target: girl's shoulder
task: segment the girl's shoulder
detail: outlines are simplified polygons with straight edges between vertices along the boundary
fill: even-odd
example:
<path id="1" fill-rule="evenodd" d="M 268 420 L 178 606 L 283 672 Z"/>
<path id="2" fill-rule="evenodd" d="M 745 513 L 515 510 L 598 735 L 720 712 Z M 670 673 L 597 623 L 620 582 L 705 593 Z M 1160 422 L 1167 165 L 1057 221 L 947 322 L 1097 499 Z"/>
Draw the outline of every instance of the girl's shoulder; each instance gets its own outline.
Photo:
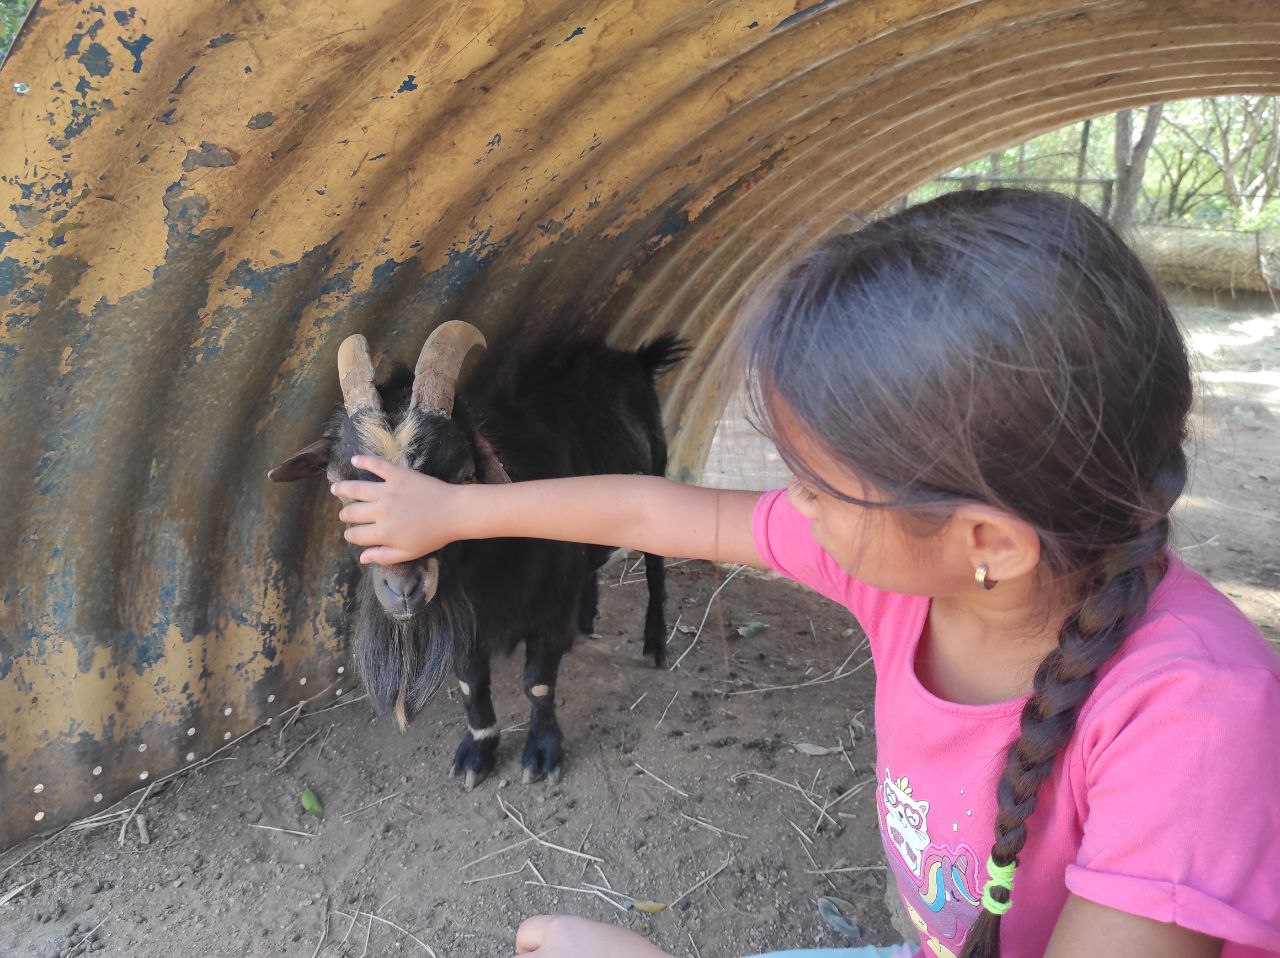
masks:
<path id="1" fill-rule="evenodd" d="M 1097 685 L 1081 713 L 1080 725 L 1085 743 L 1131 725 L 1140 714 L 1144 722 L 1167 721 L 1213 712 L 1217 719 L 1280 722 L 1280 653 L 1234 603 L 1204 577 L 1172 554 L 1168 571 L 1152 595 L 1147 612 L 1131 632 L 1117 655 L 1100 670 Z"/>

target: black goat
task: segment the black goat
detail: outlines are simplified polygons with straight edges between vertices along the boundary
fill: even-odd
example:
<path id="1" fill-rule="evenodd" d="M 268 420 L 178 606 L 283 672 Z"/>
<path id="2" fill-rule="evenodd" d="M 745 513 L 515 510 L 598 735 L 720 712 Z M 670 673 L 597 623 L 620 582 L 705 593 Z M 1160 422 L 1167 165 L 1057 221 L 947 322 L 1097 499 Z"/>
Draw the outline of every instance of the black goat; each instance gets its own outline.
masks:
<path id="1" fill-rule="evenodd" d="M 589 342 L 538 349 L 518 358 L 487 354 L 454 401 L 455 384 L 467 352 L 485 341 L 475 326 L 453 320 L 442 325 L 427 339 L 413 375 L 402 365 L 376 387 L 365 337 L 356 335 L 342 343 L 338 359 L 343 401 L 322 438 L 270 471 L 270 479 L 283 482 L 327 473 L 329 480 L 378 478 L 350 466 L 353 454 L 374 454 L 451 483 L 504 482 L 579 475 L 666 472 L 666 443 L 653 380 L 685 353 L 674 337 L 662 337 L 632 353 Z M 499 736 L 490 690 L 490 656 L 496 652 L 511 653 L 522 640 L 527 651 L 522 683 L 533 708 L 523 760 L 523 780 L 559 780 L 562 737 L 553 706 L 559 662 L 572 645 L 575 630 L 590 634 L 597 609 L 597 572 L 612 550 L 606 547 L 528 539 L 457 542 L 423 559 L 390 567 L 363 566 L 352 643 L 353 658 L 375 708 L 381 715 L 393 710 L 402 729 L 421 708 L 454 664 L 470 726 L 453 759 L 453 774 L 465 773 L 468 789 L 493 769 Z M 648 595 L 643 651 L 660 667 L 666 659 L 664 559 L 645 554 Z"/>

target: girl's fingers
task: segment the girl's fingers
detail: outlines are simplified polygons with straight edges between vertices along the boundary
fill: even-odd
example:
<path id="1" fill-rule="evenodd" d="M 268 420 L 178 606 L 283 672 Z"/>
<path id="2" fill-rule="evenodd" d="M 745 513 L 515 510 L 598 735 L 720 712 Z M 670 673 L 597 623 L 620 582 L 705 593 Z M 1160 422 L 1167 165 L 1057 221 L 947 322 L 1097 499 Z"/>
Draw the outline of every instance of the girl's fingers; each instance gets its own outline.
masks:
<path id="1" fill-rule="evenodd" d="M 386 536 L 378 531 L 373 523 L 348 526 L 344 532 L 344 538 L 352 544 L 362 546 L 377 546 L 385 541 Z"/>
<path id="2" fill-rule="evenodd" d="M 396 472 L 404 469 L 404 467 L 394 464 L 380 457 L 364 455 L 353 456 L 351 461 L 353 466 L 374 474 L 385 480 L 390 479 Z"/>
<path id="3" fill-rule="evenodd" d="M 360 555 L 359 560 L 362 565 L 377 564 L 386 566 L 399 564 L 410 561 L 418 556 L 391 547 L 381 546 L 365 549 Z"/>
<path id="4" fill-rule="evenodd" d="M 378 510 L 370 503 L 354 502 L 348 504 L 341 509 L 338 517 L 340 521 L 350 524 L 356 524 L 373 522 L 379 517 L 375 514 Z"/>
<path id="5" fill-rule="evenodd" d="M 379 491 L 385 491 L 385 484 L 380 482 L 373 482 L 354 480 L 345 480 L 331 484 L 330 490 L 332 494 L 340 498 L 355 501 L 367 502 L 376 499 Z"/>
<path id="6" fill-rule="evenodd" d="M 516 941 L 516 948 L 517 954 L 525 954 L 536 951 L 541 945 L 545 937 L 547 924 L 552 916 L 541 915 L 531 917 L 523 921 L 517 930 Z"/>

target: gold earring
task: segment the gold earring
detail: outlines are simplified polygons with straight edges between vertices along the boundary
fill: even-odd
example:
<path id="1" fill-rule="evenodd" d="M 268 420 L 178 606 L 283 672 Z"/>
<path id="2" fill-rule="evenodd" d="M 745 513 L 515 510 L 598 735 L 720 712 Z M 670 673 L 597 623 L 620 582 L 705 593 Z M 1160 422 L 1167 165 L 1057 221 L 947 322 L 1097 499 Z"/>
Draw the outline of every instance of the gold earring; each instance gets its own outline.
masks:
<path id="1" fill-rule="evenodd" d="M 990 590 L 994 588 L 997 583 L 994 579 L 988 579 L 989 571 L 988 567 L 985 563 L 978 566 L 975 571 L 974 577 L 977 584 L 985 590 Z"/>

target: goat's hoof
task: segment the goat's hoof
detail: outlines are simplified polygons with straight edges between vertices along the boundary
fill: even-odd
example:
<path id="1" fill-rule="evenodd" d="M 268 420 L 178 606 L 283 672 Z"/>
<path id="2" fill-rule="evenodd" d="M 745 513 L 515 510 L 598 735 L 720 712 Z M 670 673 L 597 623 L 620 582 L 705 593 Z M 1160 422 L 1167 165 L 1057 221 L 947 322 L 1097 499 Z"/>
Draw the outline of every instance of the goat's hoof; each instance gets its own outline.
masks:
<path id="1" fill-rule="evenodd" d="M 534 783 L 540 776 L 531 768 L 524 768 L 522 775 L 522 784 L 528 785 Z"/>
<path id="2" fill-rule="evenodd" d="M 546 778 L 547 782 L 552 785 L 556 785 L 560 783 L 562 772 L 561 767 L 558 766 L 547 773 Z"/>
<path id="3" fill-rule="evenodd" d="M 478 772 L 470 769 L 466 773 L 464 786 L 467 791 L 470 791 L 486 777 L 485 773 Z"/>

